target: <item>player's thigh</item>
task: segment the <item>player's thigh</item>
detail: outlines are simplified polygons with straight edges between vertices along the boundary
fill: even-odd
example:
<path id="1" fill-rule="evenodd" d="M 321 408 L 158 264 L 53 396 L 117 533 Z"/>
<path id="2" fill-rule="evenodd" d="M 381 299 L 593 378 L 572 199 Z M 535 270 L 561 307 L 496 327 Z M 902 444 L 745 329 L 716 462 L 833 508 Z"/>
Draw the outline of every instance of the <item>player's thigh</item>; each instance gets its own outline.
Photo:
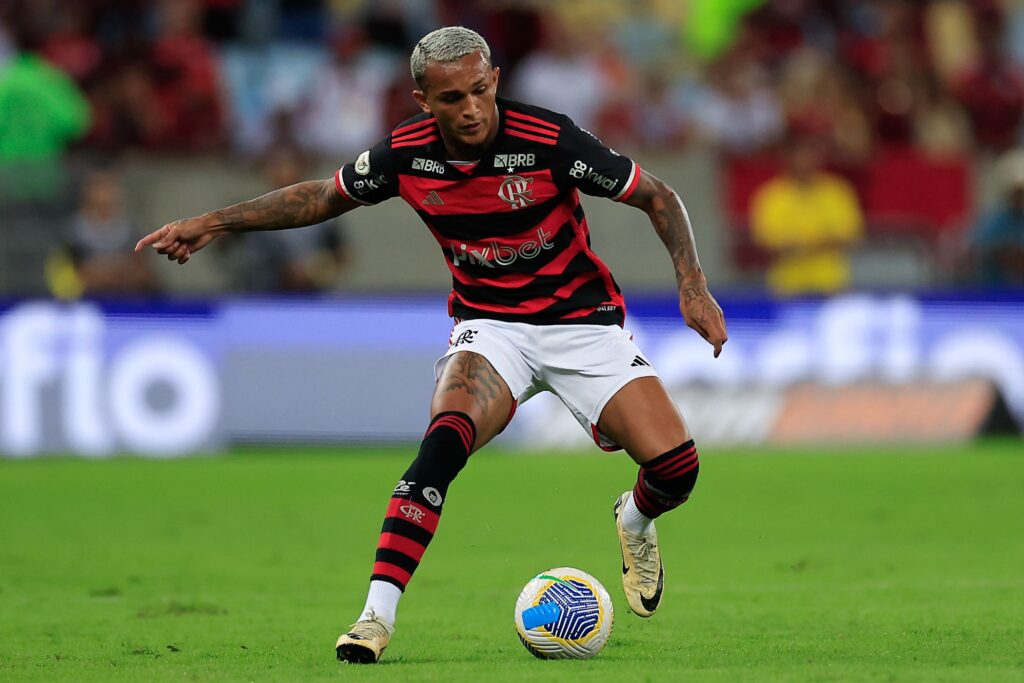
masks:
<path id="1" fill-rule="evenodd" d="M 513 407 L 513 396 L 507 384 L 484 356 L 468 351 L 460 351 L 448 357 L 436 384 L 431 404 L 431 418 L 442 412 L 457 411 L 468 414 L 476 426 L 477 434 L 474 450 L 478 449 L 495 437 L 506 426 Z"/>
<path id="2" fill-rule="evenodd" d="M 598 425 L 600 432 L 622 446 L 637 463 L 644 463 L 676 447 L 690 439 L 689 430 L 681 414 L 659 378 L 651 375 L 632 380 L 617 391 L 602 410 Z"/>

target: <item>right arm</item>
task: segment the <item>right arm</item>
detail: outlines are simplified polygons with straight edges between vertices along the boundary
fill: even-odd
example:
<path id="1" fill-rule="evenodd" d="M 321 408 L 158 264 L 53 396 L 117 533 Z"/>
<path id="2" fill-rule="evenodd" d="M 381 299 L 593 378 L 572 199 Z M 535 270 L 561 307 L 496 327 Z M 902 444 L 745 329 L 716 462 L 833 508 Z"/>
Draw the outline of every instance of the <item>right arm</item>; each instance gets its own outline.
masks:
<path id="1" fill-rule="evenodd" d="M 216 237 L 237 232 L 295 228 L 316 224 L 336 217 L 361 205 L 338 191 L 333 178 L 302 182 L 270 192 L 257 198 L 195 217 L 172 222 L 142 238 L 134 248 L 137 252 L 148 246 L 180 264 L 186 263 L 194 252 L 204 247 Z"/>

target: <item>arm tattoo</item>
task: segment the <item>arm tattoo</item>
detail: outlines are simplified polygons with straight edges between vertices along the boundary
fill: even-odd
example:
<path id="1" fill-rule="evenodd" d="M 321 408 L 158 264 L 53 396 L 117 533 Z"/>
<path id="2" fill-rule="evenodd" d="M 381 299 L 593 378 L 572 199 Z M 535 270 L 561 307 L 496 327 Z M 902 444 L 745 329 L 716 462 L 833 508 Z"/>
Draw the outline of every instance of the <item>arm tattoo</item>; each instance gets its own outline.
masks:
<path id="1" fill-rule="evenodd" d="M 218 227 L 225 232 L 295 228 L 322 222 L 339 215 L 354 206 L 340 195 L 330 180 L 302 182 L 270 192 L 255 199 L 237 204 L 211 213 Z"/>
<path id="2" fill-rule="evenodd" d="M 684 285 L 681 292 L 687 310 L 690 313 L 691 319 L 699 325 L 701 329 L 704 329 L 704 325 L 719 315 L 717 306 L 713 306 L 711 301 L 709 300 L 706 287 L 702 286 L 686 286 Z"/>
<path id="3" fill-rule="evenodd" d="M 686 287 L 686 282 L 696 278 L 702 281 L 704 277 L 698 258 L 695 241 L 688 215 L 679 197 L 670 190 L 666 193 L 660 192 L 652 196 L 650 200 L 652 209 L 649 213 L 652 223 L 659 237 L 669 251 L 675 270 L 677 282 L 682 293 Z"/>
<path id="4" fill-rule="evenodd" d="M 478 354 L 470 352 L 454 354 L 445 369 L 439 388 L 439 392 L 464 391 L 472 397 L 483 413 L 487 414 L 489 409 L 502 395 L 504 382 L 487 360 Z"/>
<path id="5" fill-rule="evenodd" d="M 647 213 L 659 237 L 669 251 L 675 270 L 676 277 L 681 295 L 688 284 L 695 282 L 704 282 L 704 275 L 698 259 L 694 237 L 688 215 L 679 197 L 671 188 L 655 177 L 644 171 L 636 189 L 625 203 L 641 209 Z"/>

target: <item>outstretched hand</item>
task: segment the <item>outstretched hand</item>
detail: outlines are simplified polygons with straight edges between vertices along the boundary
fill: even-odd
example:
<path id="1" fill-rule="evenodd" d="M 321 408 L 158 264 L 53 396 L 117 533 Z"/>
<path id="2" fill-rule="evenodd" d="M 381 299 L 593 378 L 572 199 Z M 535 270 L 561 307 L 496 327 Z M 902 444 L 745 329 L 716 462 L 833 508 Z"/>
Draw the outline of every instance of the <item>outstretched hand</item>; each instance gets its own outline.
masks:
<path id="1" fill-rule="evenodd" d="M 710 344 L 714 347 L 714 357 L 718 358 L 728 338 L 723 311 L 707 288 L 706 284 L 684 285 L 680 293 L 680 310 L 687 325 L 698 333 Z"/>
<path id="2" fill-rule="evenodd" d="M 135 246 L 136 253 L 148 246 L 152 246 L 158 253 L 166 255 L 168 259 L 183 264 L 187 262 L 192 254 L 207 245 L 217 235 L 210 228 L 206 220 L 202 217 L 195 217 L 171 222 L 143 237 Z"/>

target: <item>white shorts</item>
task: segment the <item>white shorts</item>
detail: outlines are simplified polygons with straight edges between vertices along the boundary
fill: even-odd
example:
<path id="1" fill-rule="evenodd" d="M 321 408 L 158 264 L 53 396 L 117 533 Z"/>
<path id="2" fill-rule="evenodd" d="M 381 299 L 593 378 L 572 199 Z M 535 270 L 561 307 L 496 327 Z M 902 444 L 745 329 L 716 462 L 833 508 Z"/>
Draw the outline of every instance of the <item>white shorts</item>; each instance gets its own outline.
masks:
<path id="1" fill-rule="evenodd" d="M 599 432 L 597 423 L 605 406 L 618 390 L 634 379 L 658 375 L 633 341 L 630 332 L 614 325 L 537 325 L 481 319 L 458 322 L 452 330 L 448 352 L 435 362 L 435 381 L 439 379 L 448 356 L 463 351 L 471 351 L 486 358 L 509 387 L 516 406 L 541 391 L 550 391 L 560 398 L 599 447 L 609 451 L 621 449 L 619 445 Z"/>

